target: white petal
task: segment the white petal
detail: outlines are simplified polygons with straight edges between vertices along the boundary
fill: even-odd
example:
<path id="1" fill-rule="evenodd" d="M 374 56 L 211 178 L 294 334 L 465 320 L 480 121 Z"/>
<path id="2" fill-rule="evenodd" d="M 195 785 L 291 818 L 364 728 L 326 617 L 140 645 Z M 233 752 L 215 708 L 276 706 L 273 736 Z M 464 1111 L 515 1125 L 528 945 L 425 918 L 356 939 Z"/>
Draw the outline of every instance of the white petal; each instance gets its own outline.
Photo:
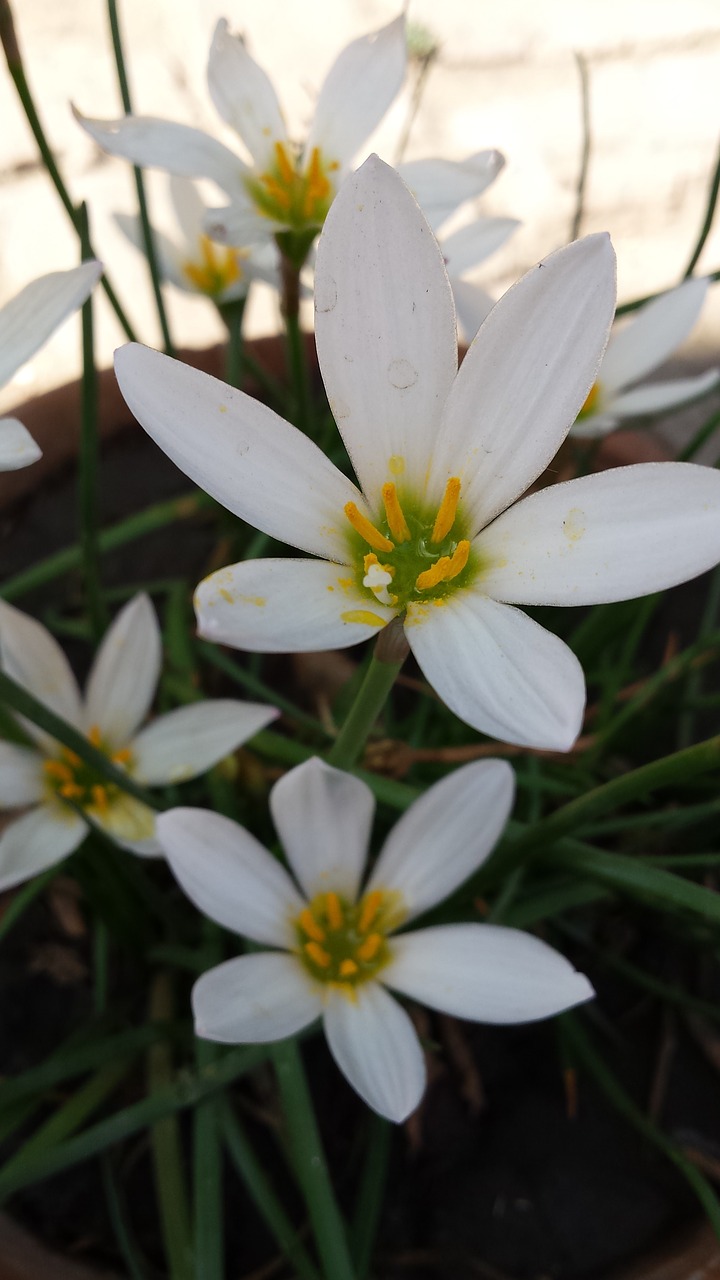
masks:
<path id="1" fill-rule="evenodd" d="M 162 660 L 162 643 L 156 614 L 150 598 L 142 592 L 124 606 L 108 629 L 96 656 L 86 687 L 86 729 L 96 726 L 100 729 L 102 738 L 111 748 L 124 746 L 149 711 L 159 679 Z"/>
<path id="2" fill-rule="evenodd" d="M 595 439 L 603 437 L 615 429 L 619 424 L 619 418 L 614 414 L 603 412 L 593 414 L 576 421 L 572 426 L 570 434 L 573 439 Z"/>
<path id="3" fill-rule="evenodd" d="M 337 992 L 331 992 L 324 1015 L 324 1026 L 330 1049 L 338 1066 L 354 1089 L 371 1108 L 389 1120 L 400 1123 L 419 1106 L 425 1087 L 426 1075 L 422 1050 L 408 1014 L 379 984 L 371 983 L 357 987 L 354 999 Z"/>
<path id="4" fill-rule="evenodd" d="M 657 462 L 617 468 L 556 485 L 528 497 L 497 519 L 476 541 L 476 547 L 490 567 L 481 579 L 481 587 L 496 599 L 525 604 L 580 605 L 628 599 L 670 587 L 704 572 L 720 560 L 720 474 L 715 469 L 686 463 Z"/>
<path id="5" fill-rule="evenodd" d="M 472 342 L 479 328 L 484 322 L 495 303 L 494 299 L 483 289 L 471 283 L 452 277 L 451 282 L 456 309 L 459 330 L 468 342 Z"/>
<path id="6" fill-rule="evenodd" d="M 215 699 L 178 708 L 160 717 L 144 729 L 131 743 L 134 762 L 133 773 L 143 784 L 154 785 L 182 782 L 205 772 L 276 718 L 278 713 L 274 707 L 228 699 Z"/>
<path id="7" fill-rule="evenodd" d="M 27 880 L 61 861 L 80 844 L 88 829 L 83 820 L 69 809 L 54 805 L 40 805 L 7 826 L 0 836 L 0 892 Z"/>
<path id="8" fill-rule="evenodd" d="M 185 291 L 196 291 L 194 287 L 183 271 L 184 257 L 177 245 L 164 233 L 153 227 L 153 241 L 158 263 L 161 279 L 169 282 Z M 126 239 L 144 254 L 144 240 L 141 223 L 138 217 L 117 212 L 112 215 L 113 221 Z"/>
<path id="9" fill-rule="evenodd" d="M 594 993 L 590 983 L 559 953 L 532 935 L 500 926 L 477 924 L 441 926 L 395 937 L 392 944 L 393 958 L 383 972 L 383 979 L 394 989 L 433 1008 L 470 1020 L 498 1024 L 524 1023 L 548 1017 L 568 1009 L 592 997 Z"/>
<path id="10" fill-rule="evenodd" d="M 203 230 L 212 240 L 228 246 L 243 247 L 258 244 L 268 244 L 270 235 L 278 229 L 278 224 L 271 222 L 257 212 L 253 206 L 241 201 L 236 200 L 227 206 L 208 209 L 203 222 Z"/>
<path id="11" fill-rule="evenodd" d="M 11 809 L 34 803 L 42 798 L 44 789 L 42 765 L 43 761 L 41 756 L 31 749 L 5 741 L 0 740 L 0 809 Z"/>
<path id="12" fill-rule="evenodd" d="M 275 90 L 267 74 L 249 54 L 242 39 L 229 33 L 226 19 L 220 19 L 215 29 L 208 62 L 208 85 L 211 98 L 221 118 L 239 134 L 259 169 L 264 170 L 272 163 L 274 142 L 287 140 L 287 131 Z"/>
<path id="13" fill-rule="evenodd" d="M 14 471 L 25 467 L 34 463 L 42 456 L 42 452 L 27 430 L 16 418 L 2 418 L 0 422 L 0 471 Z"/>
<path id="14" fill-rule="evenodd" d="M 367 852 L 375 805 L 373 794 L 363 781 L 326 764 L 318 758 L 312 758 L 284 775 L 271 791 L 270 806 L 274 823 L 289 862 L 305 894 L 310 898 L 325 890 L 336 891 L 352 902 L 356 899 Z"/>
<path id="15" fill-rule="evenodd" d="M 44 704 L 76 728 L 81 728 L 82 714 L 80 695 L 76 680 L 63 651 L 49 632 L 37 621 L 6 602 L 0 601 L 0 654 L 3 670 Z M 22 720 L 23 725 L 35 741 L 46 747 L 55 741 L 29 721 Z"/>
<path id="16" fill-rule="evenodd" d="M 613 398 L 611 405 L 613 413 L 623 418 L 663 413 L 705 395 L 720 384 L 720 371 L 715 368 L 702 374 L 690 378 L 643 386 L 622 393 Z"/>
<path id="17" fill-rule="evenodd" d="M 687 279 L 680 286 L 652 300 L 612 334 L 602 366 L 601 379 L 605 390 L 608 394 L 640 379 L 664 362 L 688 336 L 698 318 L 704 302 L 709 282 L 705 279 Z"/>
<path id="18" fill-rule="evenodd" d="M 344 183 L 330 210 L 318 247 L 315 280 L 316 337 L 319 361 L 332 410 L 364 492 L 377 504 L 382 484 L 392 478 L 417 489 L 422 486 L 444 403 L 457 368 L 457 346 L 452 295 L 439 248 L 422 214 L 394 170 L 373 156 Z"/>
<path id="19" fill-rule="evenodd" d="M 0 309 L 0 386 L 4 384 L 44 343 L 65 318 L 81 306 L 102 274 L 102 265 L 95 261 L 89 261 L 71 270 L 51 273 L 32 282 Z"/>
<path id="20" fill-rule="evenodd" d="M 472 155 L 462 162 L 451 161 L 444 159 L 429 159 L 406 162 L 397 167 L 399 173 L 412 192 L 433 228 L 441 226 L 457 208 L 467 200 L 478 196 L 488 188 L 501 171 L 505 163 L 504 157 L 498 150 L 487 150 Z"/>
<path id="21" fill-rule="evenodd" d="M 211 179 L 232 198 L 248 201 L 244 178 L 248 170 L 239 157 L 210 135 L 188 126 L 152 117 L 128 116 L 112 120 L 100 120 L 84 116 L 74 108 L 74 115 L 80 125 L 107 153 L 121 157 L 143 167 L 155 167 L 180 176 Z"/>
<path id="22" fill-rule="evenodd" d="M 262 943 L 286 947 L 294 946 L 296 939 L 291 920 L 303 910 L 305 904 L 284 868 L 248 831 L 224 816 L 200 809 L 178 808 L 160 815 L 157 820 L 156 831 L 172 870 L 185 893 L 202 912 L 226 928 Z"/>
<path id="23" fill-rule="evenodd" d="M 441 237 L 440 243 L 450 277 L 458 276 L 478 265 L 502 246 L 521 224 L 518 220 L 504 217 L 481 217 L 448 236 Z"/>
<path id="24" fill-rule="evenodd" d="M 317 101 L 314 120 L 304 153 L 309 157 L 314 147 L 319 147 L 323 157 L 341 163 L 349 162 L 377 126 L 400 89 L 405 75 L 406 59 L 405 15 L 402 14 L 383 28 L 353 41 L 343 49 L 327 75 Z"/>
<path id="25" fill-rule="evenodd" d="M 156 838 L 156 811 L 127 793 L 122 792 L 110 803 L 102 807 L 90 806 L 86 809 L 87 817 L 121 847 L 142 856 L 160 856 L 162 851 Z"/>
<path id="26" fill-rule="evenodd" d="M 324 561 L 290 559 L 264 559 L 242 562 L 219 571 L 202 581 L 194 594 L 199 633 L 208 640 L 258 652 L 302 652 L 347 647 L 371 637 L 392 619 L 395 612 L 358 589 L 351 569 Z"/>
<path id="27" fill-rule="evenodd" d="M 494 847 L 508 819 L 514 799 L 514 775 L 509 763 L 499 760 L 487 760 L 469 764 L 455 771 L 428 789 L 403 815 L 389 834 L 369 881 L 367 890 L 378 888 L 399 891 L 407 911 L 406 919 L 414 917 L 443 900 L 481 866 Z"/>
<path id="28" fill-rule="evenodd" d="M 186 474 L 232 512 L 268 534 L 310 553 L 347 560 L 347 523 L 342 509 L 348 501 L 363 502 L 357 490 L 308 438 L 260 402 L 210 376 L 143 346 L 131 344 L 116 351 L 115 366 L 120 388 L 135 417 L 170 458 Z"/>
<path id="29" fill-rule="evenodd" d="M 593 385 L 615 307 L 614 253 L 608 237 L 600 233 L 559 250 L 530 271 L 499 300 L 483 324 L 461 366 L 447 404 L 432 469 L 431 496 L 439 502 L 449 476 L 459 476 L 463 482 L 461 507 L 470 525 L 470 536 L 518 497 L 552 460 Z"/>
<path id="30" fill-rule="evenodd" d="M 230 960 L 203 974 L 193 986 L 192 998 L 196 1036 L 228 1044 L 273 1042 L 294 1035 L 317 1018 L 321 1011 L 321 998 L 295 958 L 284 953 L 269 952 L 244 956 Z"/>
<path id="31" fill-rule="evenodd" d="M 459 718 L 485 734 L 500 740 L 541 749 L 570 750 L 580 730 L 585 702 L 585 685 L 581 666 L 569 647 L 523 613 L 470 589 L 451 595 L 442 607 L 409 605 L 406 637 L 429 683 Z"/>
<path id="32" fill-rule="evenodd" d="M 195 247 L 203 230 L 203 222 L 207 208 L 196 183 L 191 180 L 172 174 L 169 179 L 169 194 L 179 228 L 186 244 Z"/>

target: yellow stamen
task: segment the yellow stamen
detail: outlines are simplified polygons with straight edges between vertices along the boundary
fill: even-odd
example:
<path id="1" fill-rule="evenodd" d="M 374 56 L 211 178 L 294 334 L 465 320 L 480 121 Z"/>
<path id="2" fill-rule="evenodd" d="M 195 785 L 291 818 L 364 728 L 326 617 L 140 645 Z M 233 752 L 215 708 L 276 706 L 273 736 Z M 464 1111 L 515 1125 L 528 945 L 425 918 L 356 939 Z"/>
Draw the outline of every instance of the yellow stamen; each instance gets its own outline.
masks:
<path id="1" fill-rule="evenodd" d="M 81 758 L 76 753 L 69 749 L 64 747 L 62 751 L 62 755 L 70 766 L 75 767 L 79 766 L 81 763 Z"/>
<path id="2" fill-rule="evenodd" d="M 102 811 L 106 810 L 108 806 L 108 798 L 106 788 L 102 785 L 96 784 L 91 787 L 91 793 L 93 801 L 96 807 Z"/>
<path id="3" fill-rule="evenodd" d="M 339 968 L 340 977 L 350 977 L 355 975 L 358 971 L 359 967 L 356 962 L 349 958 L 342 961 Z"/>
<path id="4" fill-rule="evenodd" d="M 128 763 L 132 758 L 132 752 L 129 746 L 115 751 L 112 756 L 112 762 L 123 765 Z"/>
<path id="5" fill-rule="evenodd" d="M 383 627 L 387 625 L 387 618 L 375 614 L 368 610 L 351 610 L 341 613 L 341 620 L 346 623 L 351 623 L 368 626 Z"/>
<path id="6" fill-rule="evenodd" d="M 370 928 L 376 917 L 382 900 L 382 893 L 377 890 L 371 892 L 364 898 L 363 907 L 358 922 L 358 931 L 364 933 Z"/>
<path id="7" fill-rule="evenodd" d="M 295 176 L 295 172 L 292 163 L 288 157 L 283 143 L 279 141 L 275 141 L 274 147 L 277 165 L 283 182 L 288 186 L 292 184 Z"/>
<path id="8" fill-rule="evenodd" d="M 345 515 L 352 526 L 360 535 L 374 550 L 388 552 L 395 550 L 394 543 L 379 532 L 367 517 L 362 514 L 354 502 L 347 502 L 344 508 Z"/>
<path id="9" fill-rule="evenodd" d="M 468 540 L 462 540 L 457 546 L 452 556 L 441 557 L 436 563 L 417 577 L 416 586 L 418 590 L 428 590 L 438 585 L 442 582 L 451 580 L 460 574 L 465 567 L 469 558 L 470 544 Z"/>
<path id="10" fill-rule="evenodd" d="M 431 535 L 431 541 L 436 543 L 442 542 L 449 533 L 453 526 L 457 510 L 461 486 L 461 480 L 457 477 L 450 477 L 447 482 L 444 495 L 439 508 Z"/>
<path id="11" fill-rule="evenodd" d="M 265 174 L 261 179 L 271 197 L 280 207 L 283 211 L 289 211 L 291 204 L 291 194 L 276 180 L 271 175 Z"/>
<path id="12" fill-rule="evenodd" d="M 318 923 L 309 908 L 305 908 L 299 917 L 299 924 L 308 937 L 317 942 L 321 942 L 325 941 L 326 936 L 325 932 Z"/>
<path id="13" fill-rule="evenodd" d="M 342 907 L 338 895 L 334 892 L 328 892 L 325 896 L 325 905 L 327 917 L 330 928 L 336 931 L 342 928 L 344 923 L 344 917 Z"/>
<path id="14" fill-rule="evenodd" d="M 51 777 L 65 783 L 72 783 L 73 779 L 73 773 L 69 766 L 61 761 L 57 760 L 46 760 L 43 766 L 45 772 Z"/>
<path id="15" fill-rule="evenodd" d="M 325 969 L 329 968 L 331 964 L 331 957 L 329 953 L 320 946 L 317 942 L 312 941 L 305 944 L 304 949 L 313 962 L 319 967 Z"/>
<path id="16" fill-rule="evenodd" d="M 389 528 L 397 544 L 411 539 L 411 533 L 402 510 L 394 482 L 388 482 L 382 486 L 382 496 Z"/>
<path id="17" fill-rule="evenodd" d="M 93 725 L 88 732 L 88 738 L 91 744 L 97 748 L 101 746 L 101 732 L 98 725 Z"/>
<path id="18" fill-rule="evenodd" d="M 79 785 L 73 782 L 66 782 L 58 790 L 58 794 L 67 799 L 76 799 L 82 797 L 84 793 L 83 788 Z"/>
<path id="19" fill-rule="evenodd" d="M 368 936 L 365 940 L 356 950 L 356 954 L 359 960 L 363 962 L 368 962 L 375 958 L 383 943 L 383 938 L 381 934 L 376 933 Z"/>

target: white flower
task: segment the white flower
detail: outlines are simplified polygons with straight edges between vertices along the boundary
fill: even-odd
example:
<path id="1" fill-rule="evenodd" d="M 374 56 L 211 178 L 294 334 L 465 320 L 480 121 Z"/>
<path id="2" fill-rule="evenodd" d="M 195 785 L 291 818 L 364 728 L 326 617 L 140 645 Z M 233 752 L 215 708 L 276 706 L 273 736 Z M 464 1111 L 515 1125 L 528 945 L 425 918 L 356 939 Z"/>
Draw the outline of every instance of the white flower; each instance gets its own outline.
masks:
<path id="1" fill-rule="evenodd" d="M 67 271 L 50 273 L 32 282 L 0 309 L 0 386 L 4 385 L 37 351 L 66 317 L 83 304 L 102 273 L 102 265 L 93 260 Z M 42 453 L 24 426 L 15 418 L 2 418 L 0 422 L 0 471 L 20 469 L 38 460 Z"/>
<path id="2" fill-rule="evenodd" d="M 470 343 L 496 302 L 481 286 L 465 279 L 463 274 L 479 264 L 503 245 L 521 224 L 518 220 L 505 217 L 481 217 L 446 236 L 440 234 L 438 238 L 445 262 L 454 299 L 460 329 Z"/>
<path id="3" fill-rule="evenodd" d="M 170 196 L 181 237 L 179 242 L 154 228 L 153 234 L 162 277 L 183 291 L 203 295 L 221 306 L 245 297 L 252 282 L 259 279 L 278 287 L 277 250 L 269 243 L 244 247 L 218 245 L 209 238 L 204 229 L 206 206 L 195 183 L 187 179 L 171 177 L 169 181 Z M 137 218 L 116 212 L 114 219 L 123 234 L 137 247 L 144 249 L 141 227 Z"/>
<path id="4" fill-rule="evenodd" d="M 43 625 L 6 603 L 0 603 L 0 657 L 4 671 L 75 728 L 140 784 L 152 786 L 183 782 L 207 770 L 274 719 L 277 713 L 272 707 L 232 700 L 209 700 L 182 707 L 158 718 L 137 732 L 153 701 L 161 665 L 161 639 L 155 611 L 148 597 L 140 593 L 121 610 L 104 638 L 89 676 L 84 700 L 63 651 Z M 0 741 L 0 809 L 36 806 L 5 828 L 0 839 L 0 891 L 23 881 L 60 861 L 80 844 L 90 828 L 83 815 L 109 834 L 120 846 L 147 857 L 162 853 L 155 836 L 155 811 L 94 773 L 80 758 L 25 719 L 22 725 L 37 744 L 38 750 Z"/>
<path id="5" fill-rule="evenodd" d="M 597 377 L 572 429 L 575 438 L 593 438 L 603 436 L 615 428 L 622 419 L 661 413 L 675 408 L 705 394 L 720 383 L 720 370 L 713 369 L 694 377 L 633 387 L 633 385 L 664 362 L 689 335 L 699 316 L 707 293 L 709 282 L 707 278 L 690 279 L 648 303 L 613 332 Z"/>
<path id="6" fill-rule="evenodd" d="M 374 807 L 373 795 L 362 781 L 313 759 L 287 773 L 270 793 L 273 819 L 297 883 L 249 832 L 223 816 L 197 809 L 174 809 L 158 818 L 158 834 L 173 872 L 189 898 L 214 921 L 274 950 L 233 959 L 202 975 L 192 991 L 197 1036 L 226 1043 L 268 1042 L 291 1036 L 321 1016 L 331 1053 L 349 1082 L 372 1109 L 398 1123 L 417 1107 L 425 1087 L 424 1057 L 410 1019 L 386 987 L 461 1018 L 497 1024 L 521 1023 L 551 1016 L 593 996 L 591 985 L 563 957 L 535 937 L 510 928 L 481 924 L 446 925 L 397 934 L 397 929 L 446 898 L 485 861 L 500 836 L 512 806 L 515 779 L 507 762 L 492 760 L 467 765 L 437 783 L 409 808 L 391 832 L 365 885 L 361 886 Z"/>
<path id="7" fill-rule="evenodd" d="M 512 605 L 582 605 L 634 597 L 690 578 L 720 560 L 720 474 L 706 467 L 670 463 L 624 468 L 574 480 L 515 501 L 552 461 L 596 376 L 615 304 L 614 256 L 607 236 L 592 236 L 550 256 L 513 287 L 490 312 L 459 370 L 452 295 L 438 246 L 410 194 L 394 172 L 374 157 L 343 186 L 319 243 L 316 273 L 317 351 L 330 404 L 362 487 L 362 493 L 302 434 L 254 399 L 146 348 L 127 345 L 116 354 L 116 374 L 135 417 L 181 468 L 236 515 L 317 558 L 249 560 L 219 571 L 199 585 L 196 604 L 201 631 L 207 638 L 248 650 L 286 652 L 344 647 L 374 635 L 395 616 L 403 615 L 408 643 L 431 685 L 462 720 L 499 739 L 550 749 L 569 749 L 581 727 L 585 695 L 583 673 L 571 649 Z"/>
<path id="8" fill-rule="evenodd" d="M 250 57 L 242 39 L 231 34 L 225 20 L 218 21 L 209 54 L 208 81 L 211 98 L 223 121 L 239 134 L 251 158 L 250 166 L 214 138 L 194 128 L 154 118 L 128 116 L 114 121 L 92 120 L 75 113 L 83 128 L 108 152 L 143 166 L 155 166 L 179 176 L 211 178 L 231 199 L 231 209 L 217 210 L 208 227 L 218 220 L 227 226 L 226 243 L 245 246 L 285 231 L 308 235 L 308 245 L 322 224 L 353 156 L 379 123 L 401 86 L 406 67 L 405 18 L 401 15 L 385 27 L 348 45 L 333 64 L 318 95 L 314 121 L 301 149 L 291 142 L 274 88 L 264 70 Z"/>

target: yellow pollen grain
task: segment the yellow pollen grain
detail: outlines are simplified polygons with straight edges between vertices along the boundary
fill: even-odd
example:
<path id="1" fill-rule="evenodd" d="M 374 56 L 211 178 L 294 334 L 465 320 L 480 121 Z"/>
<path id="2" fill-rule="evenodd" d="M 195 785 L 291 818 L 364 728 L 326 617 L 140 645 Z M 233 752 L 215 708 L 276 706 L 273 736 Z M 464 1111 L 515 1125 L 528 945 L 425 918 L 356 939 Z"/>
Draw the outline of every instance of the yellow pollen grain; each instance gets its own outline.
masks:
<path id="1" fill-rule="evenodd" d="M 132 758 L 132 752 L 129 747 L 125 747 L 114 752 L 112 756 L 112 762 L 123 765 L 129 763 Z"/>
<path id="2" fill-rule="evenodd" d="M 388 482 L 382 486 L 382 496 L 389 528 L 397 544 L 410 540 L 411 534 L 401 507 L 394 482 Z"/>
<path id="3" fill-rule="evenodd" d="M 469 558 L 470 544 L 468 540 L 462 540 L 457 546 L 452 556 L 441 557 L 436 563 L 417 577 L 416 586 L 418 590 L 428 590 L 438 585 L 442 582 L 449 581 L 459 575 L 465 567 Z"/>
<path id="4" fill-rule="evenodd" d="M 365 940 L 356 950 L 356 955 L 361 962 L 367 962 L 371 961 L 375 958 L 383 943 L 383 936 L 377 932 L 369 935 Z"/>
<path id="5" fill-rule="evenodd" d="M 103 811 L 107 809 L 108 803 L 108 797 L 105 787 L 99 784 L 94 784 L 91 789 L 91 793 L 93 802 L 97 808 Z"/>
<path id="6" fill-rule="evenodd" d="M 316 920 L 309 908 L 305 908 L 299 917 L 299 924 L 308 937 L 319 943 L 325 941 L 326 937 L 325 932 Z"/>
<path id="7" fill-rule="evenodd" d="M 83 794 L 83 788 L 75 782 L 66 782 L 59 789 L 59 793 L 63 798 L 70 799 L 75 799 L 81 797 Z"/>
<path id="8" fill-rule="evenodd" d="M 305 944 L 304 949 L 312 961 L 319 967 L 325 969 L 329 968 L 331 964 L 331 955 L 315 941 L 311 941 Z"/>
<path id="9" fill-rule="evenodd" d="M 388 461 L 388 468 L 391 474 L 397 476 L 401 476 L 405 470 L 405 458 L 401 455 L 391 455 Z"/>
<path id="10" fill-rule="evenodd" d="M 52 778 L 54 778 L 61 782 L 72 783 L 73 779 L 73 773 L 69 766 L 61 761 L 57 760 L 48 760 L 43 765 L 44 771 Z"/>
<path id="11" fill-rule="evenodd" d="M 219 588 L 219 593 L 226 602 L 230 604 L 234 604 L 234 598 L 231 592 L 223 588 Z"/>
<path id="12" fill-rule="evenodd" d="M 387 619 L 368 610 L 363 610 L 359 609 L 346 611 L 340 615 L 343 622 L 378 627 L 383 627 L 387 624 Z"/>
<path id="13" fill-rule="evenodd" d="M 461 486 L 461 480 L 457 477 L 450 477 L 447 482 L 445 490 L 431 534 L 431 542 L 441 542 L 448 535 L 455 521 Z"/>
<path id="14" fill-rule="evenodd" d="M 377 530 L 368 518 L 361 513 L 354 502 L 347 502 L 344 507 L 345 514 L 351 525 L 372 548 L 377 551 L 392 552 L 395 548 L 394 543 Z"/>
<path id="15" fill-rule="evenodd" d="M 395 570 L 394 566 L 390 565 L 381 564 L 375 553 L 368 553 L 364 558 L 363 565 L 366 576 L 371 568 L 376 565 L 391 577 L 395 576 Z"/>
<path id="16" fill-rule="evenodd" d="M 361 913 L 358 922 L 358 930 L 363 933 L 368 930 L 376 918 L 382 899 L 382 893 L 378 890 L 370 892 L 364 899 Z"/>
<path id="17" fill-rule="evenodd" d="M 340 976 L 345 978 L 353 976 L 358 972 L 359 967 L 355 961 L 349 958 L 342 961 L 339 967 L 339 972 Z"/>
<path id="18" fill-rule="evenodd" d="M 328 923 L 331 929 L 336 931 L 342 928 L 344 923 L 344 917 L 342 907 L 338 895 L 334 892 L 328 892 L 325 896 L 325 906 Z"/>

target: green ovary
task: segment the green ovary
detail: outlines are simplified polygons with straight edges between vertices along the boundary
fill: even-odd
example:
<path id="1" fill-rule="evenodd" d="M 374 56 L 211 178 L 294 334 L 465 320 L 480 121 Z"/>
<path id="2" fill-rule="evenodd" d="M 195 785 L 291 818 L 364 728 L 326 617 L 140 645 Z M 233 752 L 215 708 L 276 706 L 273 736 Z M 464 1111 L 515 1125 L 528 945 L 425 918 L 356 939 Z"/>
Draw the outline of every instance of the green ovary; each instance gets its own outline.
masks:
<path id="1" fill-rule="evenodd" d="M 319 982 L 352 990 L 360 984 L 374 978 L 391 957 L 386 934 L 403 916 L 395 895 L 374 889 L 354 905 L 335 892 L 319 893 L 295 920 L 299 957 L 310 975 Z"/>

